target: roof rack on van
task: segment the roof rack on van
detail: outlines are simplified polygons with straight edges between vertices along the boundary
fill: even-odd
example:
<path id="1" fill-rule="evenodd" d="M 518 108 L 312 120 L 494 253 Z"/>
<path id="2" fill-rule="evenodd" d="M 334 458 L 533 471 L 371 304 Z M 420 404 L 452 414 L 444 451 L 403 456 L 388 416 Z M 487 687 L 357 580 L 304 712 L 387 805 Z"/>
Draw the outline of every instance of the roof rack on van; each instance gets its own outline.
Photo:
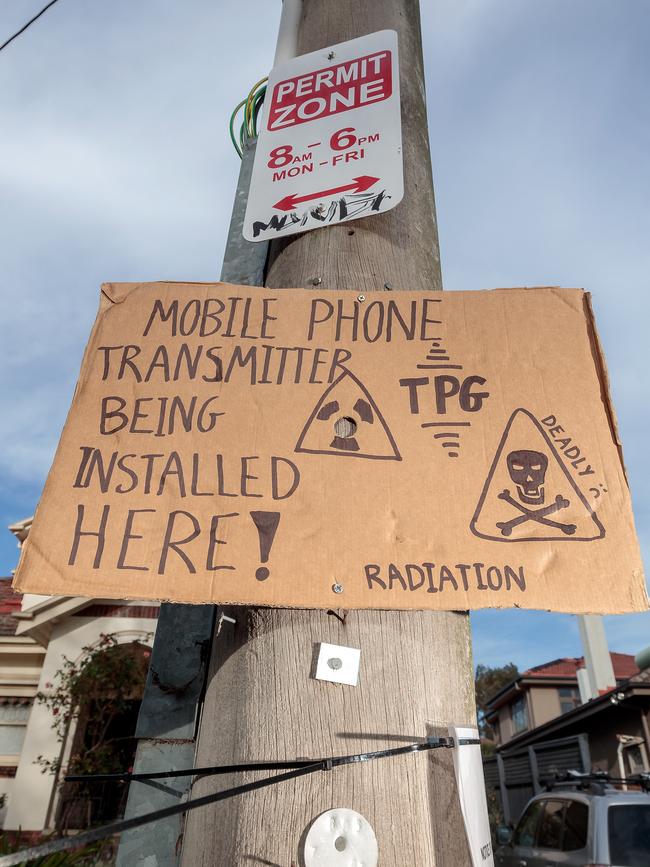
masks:
<path id="1" fill-rule="evenodd" d="M 544 786 L 547 791 L 557 788 L 565 788 L 569 786 L 574 786 L 582 790 L 588 790 L 593 794 L 605 794 L 607 790 L 623 785 L 640 787 L 644 792 L 650 792 L 650 772 L 644 772 L 631 775 L 627 778 L 615 777 L 604 771 L 598 771 L 584 772 L 576 770 L 570 770 L 563 772 L 555 772 L 552 777 L 543 781 Z"/>
<path id="2" fill-rule="evenodd" d="M 606 789 L 612 782 L 610 776 L 604 771 L 600 771 L 584 772 L 576 770 L 568 770 L 563 772 L 556 771 L 552 777 L 544 781 L 546 790 L 550 791 L 555 788 L 565 788 L 569 786 L 574 786 L 582 790 L 588 790 L 593 794 L 604 794 Z"/>
<path id="3" fill-rule="evenodd" d="M 584 791 L 589 791 L 594 795 L 604 795 L 606 791 L 618 786 L 637 786 L 645 792 L 650 792 L 650 772 L 646 771 L 636 774 L 632 774 L 628 777 L 614 777 L 606 771 L 582 771 L 570 770 L 568 771 L 555 771 L 552 777 L 542 781 L 546 791 L 573 786 Z"/>
<path id="4" fill-rule="evenodd" d="M 650 792 L 650 772 L 640 772 L 629 776 L 625 782 L 639 786 L 646 792 Z"/>

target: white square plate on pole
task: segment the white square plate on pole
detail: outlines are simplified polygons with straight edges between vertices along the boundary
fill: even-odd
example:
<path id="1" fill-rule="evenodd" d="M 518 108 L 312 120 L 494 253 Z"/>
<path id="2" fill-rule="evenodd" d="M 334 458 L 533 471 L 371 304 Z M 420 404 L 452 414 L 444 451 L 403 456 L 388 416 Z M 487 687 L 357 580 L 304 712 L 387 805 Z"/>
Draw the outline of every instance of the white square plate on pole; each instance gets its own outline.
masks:
<path id="1" fill-rule="evenodd" d="M 269 78 L 243 230 L 244 237 L 250 241 L 263 241 L 385 212 L 399 203 L 403 196 L 403 172 L 397 34 L 391 30 L 384 30 L 292 59 L 275 67 Z"/>

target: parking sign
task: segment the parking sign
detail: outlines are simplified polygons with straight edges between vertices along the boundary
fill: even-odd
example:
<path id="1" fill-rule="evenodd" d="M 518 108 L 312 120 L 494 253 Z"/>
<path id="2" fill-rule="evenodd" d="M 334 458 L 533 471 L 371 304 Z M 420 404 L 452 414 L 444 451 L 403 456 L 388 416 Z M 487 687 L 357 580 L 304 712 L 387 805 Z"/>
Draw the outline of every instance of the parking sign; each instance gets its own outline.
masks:
<path id="1" fill-rule="evenodd" d="M 384 30 L 292 59 L 274 68 L 268 82 L 263 124 L 257 146 L 243 231 L 244 237 L 251 241 L 263 241 L 384 212 L 398 204 L 403 196 L 403 178 L 397 35 L 395 31 Z"/>

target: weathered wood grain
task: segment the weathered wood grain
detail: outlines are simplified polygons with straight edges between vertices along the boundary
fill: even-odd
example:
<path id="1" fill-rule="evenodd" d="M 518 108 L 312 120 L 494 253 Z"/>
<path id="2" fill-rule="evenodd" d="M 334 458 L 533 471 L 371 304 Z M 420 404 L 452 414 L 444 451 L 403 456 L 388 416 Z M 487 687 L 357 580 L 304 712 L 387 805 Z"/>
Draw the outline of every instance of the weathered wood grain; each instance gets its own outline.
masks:
<path id="1" fill-rule="evenodd" d="M 402 204 L 387 213 L 289 238 L 272 243 L 266 285 L 274 288 L 309 286 L 315 277 L 322 278 L 318 288 L 380 290 L 388 283 L 395 289 L 442 289 L 438 240 L 427 124 L 418 3 L 414 0 L 305 0 L 299 47 L 302 54 L 382 29 L 394 29 L 399 33 L 400 76 L 405 192 Z"/>
<path id="2" fill-rule="evenodd" d="M 197 764 L 336 755 L 380 749 L 443 733 L 451 723 L 466 724 L 475 721 L 469 618 L 466 613 L 351 611 L 342 619 L 324 611 L 234 608 L 227 612 L 237 624 L 224 623 L 215 641 L 200 731 Z M 186 822 L 183 867 L 264 865 L 291 867 L 302 865 L 301 841 L 312 820 L 324 810 L 345 806 L 365 815 L 378 837 L 381 867 L 463 867 L 470 864 L 449 750 L 349 766 L 295 780 L 191 813 Z M 320 277 L 318 288 L 381 289 L 442 289 L 428 141 L 417 0 L 305 0 L 299 47 L 302 53 L 383 28 L 397 29 L 400 41 L 405 177 L 405 198 L 399 207 L 386 214 L 312 232 L 272 244 L 267 277 L 269 287 L 307 286 Z M 311 677 L 315 648 L 321 641 L 361 648 L 360 685 L 352 687 L 316 681 Z M 214 778 L 197 781 L 192 794 L 197 796 L 245 781 L 241 775 L 236 779 Z"/>

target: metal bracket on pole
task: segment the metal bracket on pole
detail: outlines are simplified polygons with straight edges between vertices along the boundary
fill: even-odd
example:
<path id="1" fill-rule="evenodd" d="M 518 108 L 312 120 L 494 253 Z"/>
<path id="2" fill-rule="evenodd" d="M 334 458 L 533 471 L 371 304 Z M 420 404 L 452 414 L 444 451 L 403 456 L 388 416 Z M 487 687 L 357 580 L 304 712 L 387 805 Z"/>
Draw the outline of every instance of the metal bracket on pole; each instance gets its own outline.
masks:
<path id="1" fill-rule="evenodd" d="M 144 773 L 171 768 L 183 768 L 194 761 L 196 721 L 209 661 L 210 642 L 214 621 L 214 608 L 210 606 L 176 605 L 167 602 L 161 606 L 149 671 L 136 729 L 138 741 L 134 770 Z M 171 867 L 178 863 L 181 816 L 158 820 L 152 825 L 127 831 L 121 836 L 116 867 L 134 867 L 150 861 L 160 867 Z M 129 818 L 176 804 L 187 795 L 190 780 L 180 777 L 166 780 L 162 787 L 137 783 L 130 785 L 125 818 Z"/>
<path id="2" fill-rule="evenodd" d="M 264 282 L 264 276 L 268 250 L 268 242 L 253 243 L 244 239 L 242 232 L 255 154 L 256 139 L 249 139 L 245 143 L 226 246 L 220 281 L 241 285 L 262 286 Z"/>
<path id="3" fill-rule="evenodd" d="M 134 773 L 153 773 L 170 769 L 191 767 L 194 763 L 198 719 L 208 668 L 212 638 L 218 614 L 217 606 L 174 604 L 166 603 L 161 606 L 149 672 L 136 730 L 138 745 L 134 767 Z M 268 243 L 249 243 L 243 238 L 242 229 L 255 151 L 255 140 L 245 144 L 221 274 L 221 281 L 247 285 L 263 285 Z M 150 863 L 160 867 L 175 867 L 179 864 L 183 817 L 177 814 L 125 832 L 120 841 L 116 867 L 136 867 Z M 124 819 L 174 805 L 187 796 L 191 785 L 191 776 L 167 779 L 164 786 L 135 782 L 130 787 Z"/>

